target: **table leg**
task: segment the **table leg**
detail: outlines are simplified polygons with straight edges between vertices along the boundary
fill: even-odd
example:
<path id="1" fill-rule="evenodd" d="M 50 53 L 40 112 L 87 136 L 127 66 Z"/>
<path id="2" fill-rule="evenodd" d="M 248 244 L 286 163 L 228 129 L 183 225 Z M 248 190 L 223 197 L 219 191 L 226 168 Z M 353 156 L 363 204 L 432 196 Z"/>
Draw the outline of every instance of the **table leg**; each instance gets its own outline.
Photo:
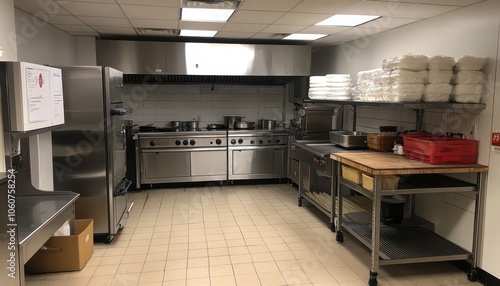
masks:
<path id="1" fill-rule="evenodd" d="M 381 199 L 381 179 L 382 179 L 380 175 L 376 175 L 374 178 L 374 189 L 372 209 L 372 240 L 371 263 L 371 267 L 369 279 L 369 286 L 375 286 L 379 284 L 377 280 L 379 264 L 380 250 L 379 251 L 380 243 L 380 233 Z"/>

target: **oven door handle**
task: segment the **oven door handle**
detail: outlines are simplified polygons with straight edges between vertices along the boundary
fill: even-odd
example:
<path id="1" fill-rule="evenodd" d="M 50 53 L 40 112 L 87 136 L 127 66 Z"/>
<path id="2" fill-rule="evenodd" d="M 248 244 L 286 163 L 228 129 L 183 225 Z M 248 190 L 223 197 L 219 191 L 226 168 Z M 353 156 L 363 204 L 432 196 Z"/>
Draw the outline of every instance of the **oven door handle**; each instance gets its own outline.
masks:
<path id="1" fill-rule="evenodd" d="M 226 151 L 226 147 L 220 147 L 216 148 L 212 147 L 200 147 L 198 148 L 175 148 L 167 149 L 169 148 L 155 149 L 142 149 L 141 152 L 144 153 L 158 153 L 173 152 L 171 153 L 180 152 L 188 152 L 207 151 Z"/>
<path id="2" fill-rule="evenodd" d="M 230 145 L 229 150 L 266 150 L 273 149 L 278 150 L 283 149 L 287 149 L 287 145 L 269 145 L 265 146 L 231 146 Z"/>
<path id="3" fill-rule="evenodd" d="M 117 185 L 113 192 L 113 197 L 124 196 L 126 195 L 128 190 L 132 183 L 132 181 L 125 178 Z"/>

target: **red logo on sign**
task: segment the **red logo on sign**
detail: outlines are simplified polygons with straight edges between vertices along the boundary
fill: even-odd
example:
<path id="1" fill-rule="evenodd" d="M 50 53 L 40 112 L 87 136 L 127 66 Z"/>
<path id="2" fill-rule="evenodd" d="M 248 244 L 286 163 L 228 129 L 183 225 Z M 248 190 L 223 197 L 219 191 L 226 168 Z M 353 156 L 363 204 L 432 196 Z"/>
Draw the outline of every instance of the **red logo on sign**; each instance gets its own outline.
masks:
<path id="1" fill-rule="evenodd" d="M 38 78 L 40 88 L 42 88 L 43 82 L 43 78 L 41 72 L 39 75 L 39 80 Z"/>

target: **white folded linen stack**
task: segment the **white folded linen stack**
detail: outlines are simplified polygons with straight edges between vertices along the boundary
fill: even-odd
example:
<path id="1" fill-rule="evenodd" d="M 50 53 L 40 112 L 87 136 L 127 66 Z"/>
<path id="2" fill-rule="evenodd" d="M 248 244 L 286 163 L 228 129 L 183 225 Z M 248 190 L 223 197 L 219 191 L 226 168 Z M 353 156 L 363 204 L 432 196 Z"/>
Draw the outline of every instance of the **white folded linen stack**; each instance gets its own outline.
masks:
<path id="1" fill-rule="evenodd" d="M 390 78 L 391 92 L 385 101 L 404 102 L 417 102 L 421 101 L 428 75 L 427 69 L 428 61 L 428 57 L 424 55 L 405 55 L 397 57 L 382 60 L 382 66 L 385 71 L 390 71 Z"/>
<path id="2" fill-rule="evenodd" d="M 386 101 L 386 99 L 390 93 L 390 90 L 384 89 L 385 86 L 390 86 L 390 71 L 385 71 L 379 68 L 370 70 L 362 71 L 357 74 L 357 80 L 355 88 L 354 100 L 363 101 Z"/>
<path id="3" fill-rule="evenodd" d="M 323 100 L 352 100 L 352 95 L 351 91 L 352 87 L 352 82 L 350 74 L 329 74 L 325 76 L 311 76 L 309 82 L 309 89 L 308 96 L 310 99 Z"/>
<path id="4" fill-rule="evenodd" d="M 450 85 L 453 75 L 453 67 L 455 63 L 455 59 L 453 57 L 445 56 L 439 56 L 435 56 L 429 57 L 428 68 L 429 69 L 428 73 L 427 84 L 424 90 L 422 101 L 427 102 L 449 102 L 453 88 L 451 84 Z"/>
<path id="5" fill-rule="evenodd" d="M 487 58 L 468 56 L 464 56 L 457 59 L 454 68 L 455 73 L 452 81 L 455 83 L 452 94 L 452 98 L 455 102 L 466 103 L 480 103 L 484 90 L 483 84 L 485 79 L 482 70 L 486 64 Z"/>

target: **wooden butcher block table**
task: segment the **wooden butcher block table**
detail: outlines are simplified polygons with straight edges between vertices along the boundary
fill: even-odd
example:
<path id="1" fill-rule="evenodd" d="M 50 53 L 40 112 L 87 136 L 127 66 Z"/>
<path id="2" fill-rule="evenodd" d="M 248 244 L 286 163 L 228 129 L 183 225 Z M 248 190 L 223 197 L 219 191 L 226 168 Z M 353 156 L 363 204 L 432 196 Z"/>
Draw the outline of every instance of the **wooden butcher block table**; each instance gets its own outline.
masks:
<path id="1" fill-rule="evenodd" d="M 334 167 L 337 172 L 336 201 L 338 211 L 336 239 L 339 243 L 343 242 L 343 228 L 371 249 L 371 266 L 368 286 L 378 285 L 378 270 L 380 265 L 460 260 L 470 260 L 472 266 L 467 278 L 472 281 L 477 280 L 478 236 L 481 232 L 481 217 L 483 212 L 485 175 L 488 170 L 487 166 L 476 164 L 459 164 L 433 165 L 413 160 L 390 153 L 383 153 L 367 151 L 354 153 L 332 153 L 331 157 L 334 161 Z M 449 193 L 451 192 L 470 192 L 475 194 L 476 202 L 474 216 L 474 223 L 472 251 L 468 251 L 438 235 L 427 227 L 414 223 L 412 210 L 409 215 L 409 219 L 400 224 L 381 224 L 381 198 L 396 195 L 408 195 L 411 199 L 415 194 L 432 193 Z M 338 193 L 342 184 L 356 192 L 373 200 L 371 213 L 354 213 L 344 214 L 342 207 L 342 196 Z M 374 181 L 371 189 L 366 188 L 358 181 L 350 179 L 342 174 L 342 169 L 346 166 Z M 399 176 L 398 188 L 382 189 L 382 181 L 386 176 Z M 476 174 L 470 182 L 454 178 L 450 174 Z"/>

